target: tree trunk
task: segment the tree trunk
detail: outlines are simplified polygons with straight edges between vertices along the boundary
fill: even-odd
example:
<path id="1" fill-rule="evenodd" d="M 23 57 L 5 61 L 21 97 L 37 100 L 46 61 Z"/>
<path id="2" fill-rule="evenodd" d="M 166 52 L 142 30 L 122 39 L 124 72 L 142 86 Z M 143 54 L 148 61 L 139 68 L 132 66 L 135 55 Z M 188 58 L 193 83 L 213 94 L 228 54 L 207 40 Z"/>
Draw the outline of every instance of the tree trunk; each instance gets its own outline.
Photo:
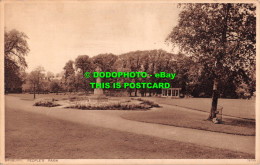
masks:
<path id="1" fill-rule="evenodd" d="M 34 100 L 35 98 L 35 84 L 34 86 Z"/>
<path id="2" fill-rule="evenodd" d="M 218 100 L 218 94 L 217 87 L 218 83 L 217 81 L 219 77 L 219 71 L 222 70 L 222 66 L 220 62 L 220 60 L 221 58 L 222 60 L 226 53 L 226 45 L 225 45 L 227 41 L 227 35 L 226 37 L 228 23 L 229 11 L 231 7 L 231 5 L 229 2 L 226 7 L 226 11 L 224 20 L 223 25 L 224 23 L 222 34 L 222 45 L 223 51 L 217 59 L 215 69 L 215 75 L 213 88 L 212 101 L 212 105 L 209 117 L 207 118 L 210 120 L 216 117 L 217 106 Z"/>
<path id="3" fill-rule="evenodd" d="M 152 92 L 150 88 L 149 91 L 149 97 L 150 97 Z"/>
<path id="4" fill-rule="evenodd" d="M 85 79 L 84 81 L 84 87 L 85 93 L 87 96 L 87 84 Z M 84 71 L 84 73 L 85 73 L 85 72 Z"/>
<path id="5" fill-rule="evenodd" d="M 218 101 L 218 97 L 217 84 L 217 80 L 215 77 L 214 82 L 213 89 L 212 100 L 212 104 L 210 114 L 208 118 L 210 120 L 216 117 L 217 105 Z"/>

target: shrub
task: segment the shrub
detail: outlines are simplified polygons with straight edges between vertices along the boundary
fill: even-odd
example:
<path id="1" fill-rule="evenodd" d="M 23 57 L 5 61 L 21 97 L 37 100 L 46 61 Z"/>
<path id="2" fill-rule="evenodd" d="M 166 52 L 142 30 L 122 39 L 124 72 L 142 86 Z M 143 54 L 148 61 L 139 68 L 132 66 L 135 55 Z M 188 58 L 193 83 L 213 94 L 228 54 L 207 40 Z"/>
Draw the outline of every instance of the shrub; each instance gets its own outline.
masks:
<path id="1" fill-rule="evenodd" d="M 58 99 L 52 98 L 53 103 L 54 101 L 58 101 Z"/>
<path id="2" fill-rule="evenodd" d="M 72 96 L 71 98 L 70 96 L 68 100 L 72 102 L 74 101 L 87 100 L 88 100 L 88 97 L 84 96 Z"/>
<path id="3" fill-rule="evenodd" d="M 54 99 L 50 100 L 48 99 L 44 99 L 46 100 L 41 100 L 34 103 L 34 106 L 38 106 L 51 107 L 59 106 L 61 105 L 54 102 L 56 100 Z"/>
<path id="4" fill-rule="evenodd" d="M 159 107 L 159 104 L 156 103 L 152 101 L 146 100 L 142 100 L 142 104 L 150 105 L 152 107 Z"/>
<path id="5" fill-rule="evenodd" d="M 160 107 L 159 104 L 156 103 L 152 101 L 141 99 L 143 98 L 137 98 L 136 100 L 143 102 L 140 104 L 143 104 L 151 106 L 151 108 L 154 107 Z"/>

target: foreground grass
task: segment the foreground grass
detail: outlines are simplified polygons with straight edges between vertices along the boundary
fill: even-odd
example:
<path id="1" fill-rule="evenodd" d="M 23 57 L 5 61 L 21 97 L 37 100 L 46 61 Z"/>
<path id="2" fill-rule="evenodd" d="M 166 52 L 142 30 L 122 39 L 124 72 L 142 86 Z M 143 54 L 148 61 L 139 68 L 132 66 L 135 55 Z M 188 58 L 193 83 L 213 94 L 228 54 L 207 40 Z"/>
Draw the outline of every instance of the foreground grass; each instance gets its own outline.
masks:
<path id="1" fill-rule="evenodd" d="M 151 111 L 143 112 L 133 112 L 123 115 L 122 117 L 126 119 L 139 121 L 151 123 L 155 123 L 175 126 L 189 128 L 204 130 L 216 132 L 226 133 L 240 135 L 250 136 L 254 136 L 255 134 L 255 122 L 256 121 L 231 118 L 224 117 L 223 120 L 223 124 L 214 124 L 213 122 L 206 120 L 208 116 L 208 114 L 207 113 L 190 110 L 179 110 L 178 107 L 169 106 L 163 105 L 162 110 Z"/>
<path id="2" fill-rule="evenodd" d="M 207 159 L 209 158 L 213 159 L 224 158 L 228 159 L 241 158 L 254 158 L 254 155 L 226 150 L 200 146 L 188 143 L 168 140 L 147 136 L 124 132 L 87 125 L 83 125 L 60 120 L 37 114 L 7 108 L 6 111 L 5 148 L 6 158 L 14 159 L 43 159 L 96 159 L 117 158 L 121 159 L 126 158 L 132 159 L 147 158 L 159 159 L 163 158 L 168 159 L 179 159 L 192 158 L 196 159 L 203 158 Z"/>

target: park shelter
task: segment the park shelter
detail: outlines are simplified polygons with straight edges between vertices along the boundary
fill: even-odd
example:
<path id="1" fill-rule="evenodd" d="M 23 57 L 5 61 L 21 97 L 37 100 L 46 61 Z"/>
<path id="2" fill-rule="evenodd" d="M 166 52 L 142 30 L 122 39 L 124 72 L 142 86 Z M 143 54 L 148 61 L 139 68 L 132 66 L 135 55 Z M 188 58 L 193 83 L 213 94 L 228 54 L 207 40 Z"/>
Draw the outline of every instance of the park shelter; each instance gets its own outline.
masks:
<path id="1" fill-rule="evenodd" d="M 162 95 L 160 96 L 164 97 L 179 98 L 180 98 L 180 92 L 181 88 L 162 88 Z"/>

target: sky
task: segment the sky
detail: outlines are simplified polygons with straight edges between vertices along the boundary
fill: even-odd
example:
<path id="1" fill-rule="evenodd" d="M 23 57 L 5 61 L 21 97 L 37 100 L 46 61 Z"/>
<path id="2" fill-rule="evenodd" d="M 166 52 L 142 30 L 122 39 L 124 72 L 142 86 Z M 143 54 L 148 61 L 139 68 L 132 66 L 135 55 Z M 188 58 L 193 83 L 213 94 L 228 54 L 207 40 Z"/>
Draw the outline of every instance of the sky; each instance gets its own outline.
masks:
<path id="1" fill-rule="evenodd" d="M 130 2 L 122 1 L 95 1 L 97 2 L 89 1 L 57 2 L 40 3 L 11 3 L 5 4 L 5 26 L 6 30 L 16 29 L 23 32 L 29 37 L 28 42 L 30 51 L 26 58 L 28 65 L 27 72 L 29 72 L 38 66 L 43 66 L 46 71 L 50 71 L 54 73 L 60 73 L 68 60 L 75 60 L 78 55 L 89 55 L 90 57 L 104 53 L 112 53 L 117 55 L 131 51 L 140 50 L 162 49 L 170 52 L 172 50 L 171 46 L 165 44 L 165 39 L 171 31 L 173 27 L 177 25 L 179 10 L 176 4 L 167 2 L 141 2 L 134 1 Z"/>

